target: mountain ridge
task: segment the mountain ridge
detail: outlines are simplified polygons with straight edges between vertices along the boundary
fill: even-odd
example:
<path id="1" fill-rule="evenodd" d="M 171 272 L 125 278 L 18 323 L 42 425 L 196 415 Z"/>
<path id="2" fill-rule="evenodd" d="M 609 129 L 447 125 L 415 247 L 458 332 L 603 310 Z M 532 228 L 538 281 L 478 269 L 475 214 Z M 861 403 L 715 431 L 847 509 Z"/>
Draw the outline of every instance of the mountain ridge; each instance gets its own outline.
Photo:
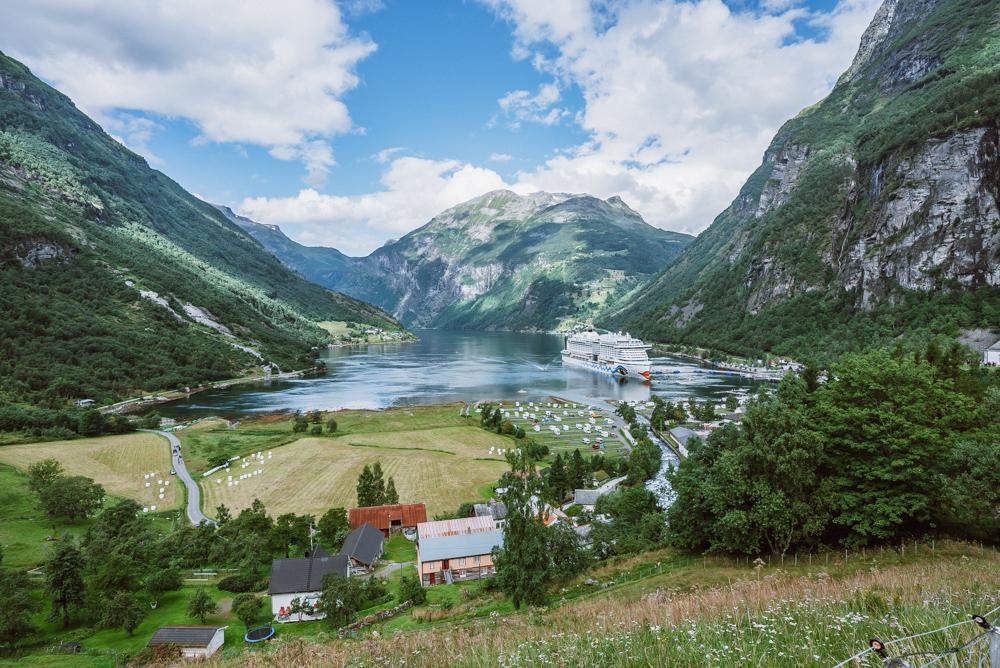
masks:
<path id="1" fill-rule="evenodd" d="M 335 250 L 303 246 L 254 221 L 233 219 L 286 263 L 311 280 L 380 306 L 408 324 L 445 328 L 551 330 L 595 315 L 614 299 L 663 267 L 690 241 L 691 236 L 654 228 L 617 195 L 605 200 L 586 194 L 536 192 L 524 195 L 499 188 L 446 209 L 421 226 L 364 257 L 351 258 Z"/>

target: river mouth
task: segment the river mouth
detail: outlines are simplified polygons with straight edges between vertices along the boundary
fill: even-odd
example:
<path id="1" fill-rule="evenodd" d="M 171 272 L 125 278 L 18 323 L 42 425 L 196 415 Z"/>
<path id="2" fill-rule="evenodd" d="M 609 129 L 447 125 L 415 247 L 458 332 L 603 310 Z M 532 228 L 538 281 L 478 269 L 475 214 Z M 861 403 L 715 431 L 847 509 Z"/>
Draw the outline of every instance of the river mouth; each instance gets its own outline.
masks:
<path id="1" fill-rule="evenodd" d="M 529 333 L 417 330 L 420 341 L 403 344 L 381 344 L 324 350 L 319 358 L 327 365 L 324 375 L 243 384 L 201 392 L 157 407 L 159 414 L 184 420 L 211 415 L 234 418 L 250 415 L 300 410 L 379 409 L 395 406 L 490 400 L 542 400 L 553 395 L 584 404 L 611 401 L 647 401 L 653 393 L 670 400 L 721 400 L 731 393 L 745 394 L 762 383 L 702 366 L 691 360 L 671 357 L 654 357 L 652 381 L 622 380 L 581 369 L 562 366 L 560 355 L 564 343 L 561 336 Z"/>

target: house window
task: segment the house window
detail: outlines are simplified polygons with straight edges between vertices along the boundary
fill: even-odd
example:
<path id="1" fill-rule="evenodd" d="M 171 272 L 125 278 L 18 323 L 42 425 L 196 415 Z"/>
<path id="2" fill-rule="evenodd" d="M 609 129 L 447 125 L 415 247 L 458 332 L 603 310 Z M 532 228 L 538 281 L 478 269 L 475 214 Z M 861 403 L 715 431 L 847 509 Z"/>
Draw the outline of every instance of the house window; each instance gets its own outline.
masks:
<path id="1" fill-rule="evenodd" d="M 460 558 L 459 561 L 459 567 L 465 567 L 466 563 L 466 559 L 464 558 Z"/>

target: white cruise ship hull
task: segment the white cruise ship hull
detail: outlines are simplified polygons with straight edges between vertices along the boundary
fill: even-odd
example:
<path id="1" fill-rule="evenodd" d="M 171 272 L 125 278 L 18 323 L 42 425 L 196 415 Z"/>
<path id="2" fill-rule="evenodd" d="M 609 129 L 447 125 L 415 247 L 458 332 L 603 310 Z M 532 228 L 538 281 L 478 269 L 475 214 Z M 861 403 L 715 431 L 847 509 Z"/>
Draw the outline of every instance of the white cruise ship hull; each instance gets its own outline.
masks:
<path id="1" fill-rule="evenodd" d="M 632 362 L 625 362 L 610 360 L 601 360 L 595 361 L 578 357 L 564 350 L 562 354 L 562 361 L 564 366 L 568 366 L 585 369 L 595 372 L 620 377 L 632 377 L 648 380 L 651 372 L 651 367 L 650 363 L 639 364 Z"/>

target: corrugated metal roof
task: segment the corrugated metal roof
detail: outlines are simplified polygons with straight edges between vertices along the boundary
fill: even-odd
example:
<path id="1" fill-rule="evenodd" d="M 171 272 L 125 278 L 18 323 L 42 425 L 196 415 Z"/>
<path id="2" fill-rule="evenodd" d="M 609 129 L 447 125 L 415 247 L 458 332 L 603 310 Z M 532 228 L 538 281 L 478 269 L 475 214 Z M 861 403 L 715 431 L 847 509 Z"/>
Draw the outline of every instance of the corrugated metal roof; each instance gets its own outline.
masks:
<path id="1" fill-rule="evenodd" d="M 679 427 L 671 428 L 670 432 L 680 444 L 686 446 L 688 440 L 692 437 L 698 435 L 694 431 L 685 427 Z"/>
<path id="2" fill-rule="evenodd" d="M 372 566 L 381 554 L 384 538 L 382 532 L 370 524 L 365 523 L 347 535 L 340 553 L 353 558 L 367 566 Z"/>
<path id="3" fill-rule="evenodd" d="M 366 523 L 370 524 L 381 531 L 389 531 L 392 520 L 398 520 L 401 527 L 415 527 L 418 523 L 427 521 L 426 506 L 422 503 L 415 504 L 401 504 L 354 508 L 349 510 L 349 523 L 352 529 L 357 528 Z"/>
<path id="4" fill-rule="evenodd" d="M 600 490 L 596 490 L 577 489 L 574 493 L 574 503 L 581 505 L 585 505 L 592 506 L 596 504 L 598 498 L 602 495 Z"/>
<path id="5" fill-rule="evenodd" d="M 349 559 L 346 555 L 341 554 L 335 556 L 325 557 L 278 559 L 273 560 L 269 589 L 269 594 L 302 593 L 322 590 L 322 579 L 327 573 L 336 572 L 342 575 L 348 575 Z"/>
<path id="6" fill-rule="evenodd" d="M 222 627 L 216 626 L 192 625 L 173 625 L 160 627 L 154 634 L 148 643 L 148 646 L 168 645 L 175 645 L 179 647 L 206 647 L 210 644 L 216 633 Z"/>
<path id="7" fill-rule="evenodd" d="M 495 530 L 495 523 L 492 516 L 478 516 L 456 519 L 424 522 L 417 525 L 418 538 L 422 539 L 428 537 L 458 535 Z"/>
<path id="8" fill-rule="evenodd" d="M 494 547 L 503 546 L 503 530 L 495 530 L 458 535 L 440 536 L 433 536 L 420 539 L 418 546 L 420 560 L 424 562 L 489 554 Z"/>

